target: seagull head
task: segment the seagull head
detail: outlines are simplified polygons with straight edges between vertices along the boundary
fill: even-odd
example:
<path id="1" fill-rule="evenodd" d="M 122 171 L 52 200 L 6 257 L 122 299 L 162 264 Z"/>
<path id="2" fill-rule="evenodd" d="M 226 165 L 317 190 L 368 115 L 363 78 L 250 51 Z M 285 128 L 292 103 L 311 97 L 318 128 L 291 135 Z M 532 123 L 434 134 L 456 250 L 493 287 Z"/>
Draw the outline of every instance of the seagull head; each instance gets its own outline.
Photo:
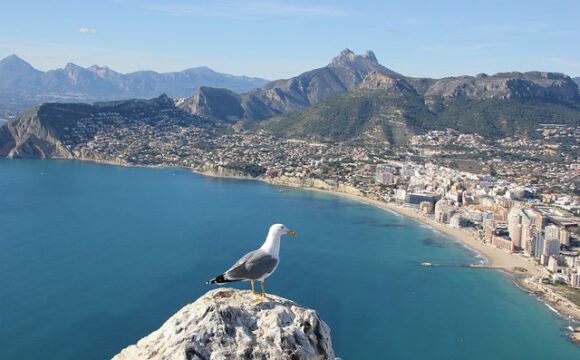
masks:
<path id="1" fill-rule="evenodd" d="M 275 224 L 270 227 L 269 234 L 269 236 L 272 236 L 278 238 L 284 235 L 288 235 L 295 236 L 296 234 L 295 232 L 288 229 L 285 225 L 281 224 Z"/>

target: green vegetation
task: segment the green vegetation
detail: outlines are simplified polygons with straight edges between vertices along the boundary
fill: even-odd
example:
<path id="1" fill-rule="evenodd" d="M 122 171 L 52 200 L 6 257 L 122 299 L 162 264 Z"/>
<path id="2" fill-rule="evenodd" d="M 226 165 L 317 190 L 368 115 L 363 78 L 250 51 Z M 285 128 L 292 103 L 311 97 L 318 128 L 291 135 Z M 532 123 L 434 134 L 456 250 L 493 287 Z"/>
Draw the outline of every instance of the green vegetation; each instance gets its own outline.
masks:
<path id="1" fill-rule="evenodd" d="M 385 140 L 395 144 L 406 144 L 410 135 L 423 133 L 430 130 L 440 130 L 451 128 L 463 133 L 476 133 L 488 138 L 498 138 L 512 136 L 516 134 L 537 138 L 540 134 L 536 130 L 539 124 L 580 124 L 580 101 L 567 101 L 535 98 L 529 99 L 476 99 L 464 97 L 445 98 L 437 97 L 426 99 L 418 95 L 407 94 L 389 95 L 379 90 L 358 89 L 338 96 L 304 110 L 281 115 L 263 123 L 261 127 L 277 135 L 302 137 L 333 141 L 370 141 Z"/>
<path id="2" fill-rule="evenodd" d="M 258 165 L 246 163 L 236 163 L 234 164 L 228 164 L 226 167 L 233 170 L 239 171 L 245 174 L 247 174 L 253 177 L 257 177 L 261 175 L 265 174 L 266 170 L 264 167 Z"/>

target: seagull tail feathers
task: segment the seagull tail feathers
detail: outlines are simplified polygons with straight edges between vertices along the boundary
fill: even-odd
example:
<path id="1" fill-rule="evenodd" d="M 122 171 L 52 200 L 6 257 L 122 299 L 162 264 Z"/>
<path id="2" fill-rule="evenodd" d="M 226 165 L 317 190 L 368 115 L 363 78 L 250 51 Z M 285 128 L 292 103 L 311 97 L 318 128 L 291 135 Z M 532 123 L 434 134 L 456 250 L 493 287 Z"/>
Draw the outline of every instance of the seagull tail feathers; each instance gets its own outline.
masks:
<path id="1" fill-rule="evenodd" d="M 223 283 L 238 281 L 236 280 L 230 280 L 225 278 L 223 273 L 220 275 L 206 282 L 206 284 L 225 284 Z"/>

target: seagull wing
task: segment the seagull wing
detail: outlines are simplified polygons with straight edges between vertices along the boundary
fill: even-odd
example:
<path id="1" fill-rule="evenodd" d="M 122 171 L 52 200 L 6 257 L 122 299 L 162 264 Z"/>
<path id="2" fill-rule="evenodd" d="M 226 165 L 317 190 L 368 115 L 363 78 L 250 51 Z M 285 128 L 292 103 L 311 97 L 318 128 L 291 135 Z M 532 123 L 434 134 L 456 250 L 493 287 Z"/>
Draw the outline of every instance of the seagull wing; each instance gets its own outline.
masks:
<path id="1" fill-rule="evenodd" d="M 271 273 L 275 268 L 278 263 L 278 260 L 262 250 L 258 249 L 245 255 L 239 260 L 229 269 L 224 273 L 224 277 L 229 280 L 255 280 L 263 278 L 266 275 Z"/>

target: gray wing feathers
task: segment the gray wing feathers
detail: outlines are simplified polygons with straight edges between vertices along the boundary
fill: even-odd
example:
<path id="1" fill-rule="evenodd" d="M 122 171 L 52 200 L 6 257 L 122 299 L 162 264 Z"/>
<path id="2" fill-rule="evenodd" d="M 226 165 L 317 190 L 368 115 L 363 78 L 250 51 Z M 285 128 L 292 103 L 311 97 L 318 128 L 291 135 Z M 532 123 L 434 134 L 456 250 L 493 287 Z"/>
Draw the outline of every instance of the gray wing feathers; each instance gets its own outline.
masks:
<path id="1" fill-rule="evenodd" d="M 254 280 L 262 278 L 266 274 L 271 273 L 275 268 L 278 262 L 279 261 L 262 250 L 256 250 L 245 255 L 228 270 L 224 274 L 225 278 L 230 280 L 245 279 L 249 279 Z"/>

